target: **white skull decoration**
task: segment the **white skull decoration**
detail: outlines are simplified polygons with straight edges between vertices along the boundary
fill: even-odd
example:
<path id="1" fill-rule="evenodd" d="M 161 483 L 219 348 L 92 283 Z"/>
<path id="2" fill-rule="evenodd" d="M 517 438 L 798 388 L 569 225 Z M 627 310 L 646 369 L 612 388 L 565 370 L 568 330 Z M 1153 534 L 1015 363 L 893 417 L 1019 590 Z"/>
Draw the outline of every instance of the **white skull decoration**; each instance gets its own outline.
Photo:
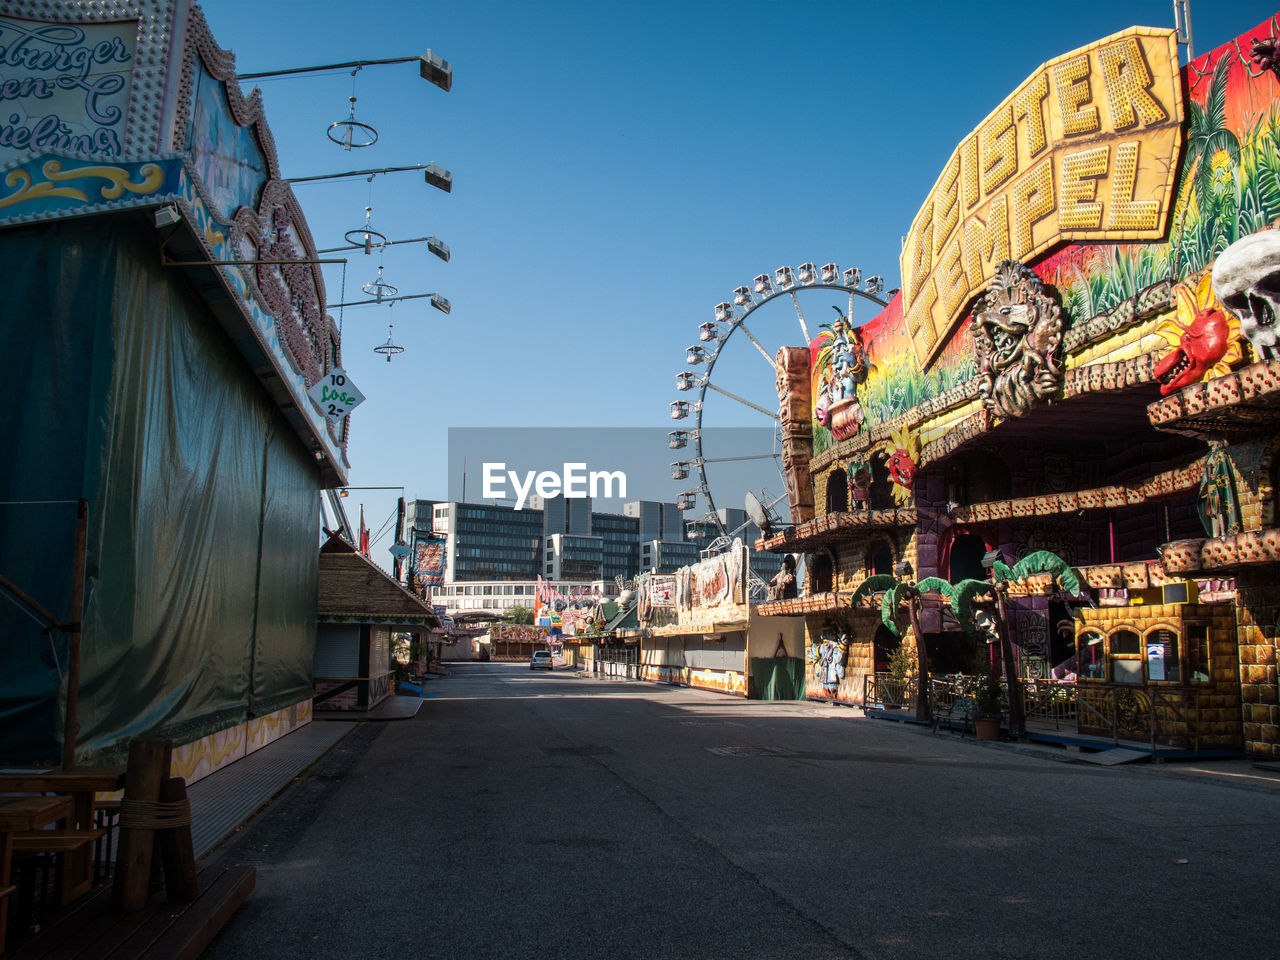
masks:
<path id="1" fill-rule="evenodd" d="M 1212 287 L 1219 301 L 1240 319 L 1242 332 L 1249 341 L 1258 360 L 1280 360 L 1277 338 L 1276 320 L 1280 313 L 1280 231 L 1269 230 L 1250 235 L 1229 246 L 1218 258 L 1212 270 Z"/>

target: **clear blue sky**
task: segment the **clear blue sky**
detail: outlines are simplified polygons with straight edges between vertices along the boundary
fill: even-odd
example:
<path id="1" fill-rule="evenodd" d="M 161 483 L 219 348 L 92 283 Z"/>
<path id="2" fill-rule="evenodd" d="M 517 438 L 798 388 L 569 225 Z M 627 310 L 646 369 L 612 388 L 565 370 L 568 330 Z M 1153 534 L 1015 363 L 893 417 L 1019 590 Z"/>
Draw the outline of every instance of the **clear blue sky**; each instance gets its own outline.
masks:
<path id="1" fill-rule="evenodd" d="M 354 79 L 358 119 L 376 125 L 382 137 L 376 146 L 346 153 L 324 138 L 327 125 L 348 115 L 350 72 L 260 82 L 284 177 L 434 162 L 454 173 L 452 195 L 425 186 L 417 173 L 295 187 L 319 246 L 338 246 L 372 203 L 374 227 L 394 240 L 436 234 L 453 249 L 447 265 L 414 244 L 384 254 L 384 276 L 404 294 L 437 291 L 453 301 L 449 317 L 417 301 L 344 311 L 343 363 L 368 400 L 352 414 L 351 485 L 404 486 L 406 497 L 445 498 L 447 487 L 446 437 L 448 427 L 671 427 L 667 412 L 685 353 L 716 304 L 759 273 L 808 261 L 858 267 L 898 287 L 900 239 L 957 142 L 1043 61 L 1132 25 L 1173 26 L 1169 0 L 1069 0 L 1054 4 L 883 3 L 590 0 L 532 3 L 467 0 L 359 5 L 329 1 L 209 0 L 204 9 L 219 44 L 235 53 L 242 72 L 436 52 L 454 64 L 454 87 L 448 94 L 419 79 L 413 64 L 367 68 Z M 1275 13 L 1277 2 L 1200 2 L 1191 8 L 1196 51 L 1205 52 Z M 714 379 L 768 407 L 775 404 L 772 373 L 750 344 L 729 342 Z M 767 349 L 802 340 L 790 309 L 752 324 Z M 709 425 L 767 425 L 761 416 L 718 396 L 706 406 Z M 395 491 L 352 494 L 375 530 L 395 507 Z M 353 255 L 346 276 L 347 300 L 364 298 L 358 287 L 374 279 L 379 258 Z M 386 339 L 389 320 L 406 352 L 389 364 L 371 350 Z M 342 268 L 327 267 L 328 300 L 340 303 Z M 742 491 L 715 489 L 720 506 L 739 506 Z M 832 316 L 824 304 L 809 314 L 811 326 Z"/>

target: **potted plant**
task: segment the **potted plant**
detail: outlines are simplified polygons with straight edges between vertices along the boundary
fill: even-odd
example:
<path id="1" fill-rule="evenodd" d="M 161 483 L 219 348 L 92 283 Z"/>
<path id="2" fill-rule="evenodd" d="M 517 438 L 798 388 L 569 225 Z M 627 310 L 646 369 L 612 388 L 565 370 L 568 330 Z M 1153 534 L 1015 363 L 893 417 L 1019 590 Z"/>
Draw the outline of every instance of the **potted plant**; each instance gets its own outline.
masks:
<path id="1" fill-rule="evenodd" d="M 980 674 L 973 693 L 975 735 L 977 740 L 998 740 L 1002 709 L 1002 689 L 999 677 L 988 668 Z"/>

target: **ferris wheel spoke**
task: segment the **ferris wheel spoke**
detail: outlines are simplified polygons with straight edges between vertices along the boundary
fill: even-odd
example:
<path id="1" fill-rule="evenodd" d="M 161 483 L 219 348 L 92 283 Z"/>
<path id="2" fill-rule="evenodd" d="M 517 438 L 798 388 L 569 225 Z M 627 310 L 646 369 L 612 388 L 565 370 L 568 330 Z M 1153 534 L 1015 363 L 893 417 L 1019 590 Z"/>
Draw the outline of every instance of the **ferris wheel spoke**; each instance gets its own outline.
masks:
<path id="1" fill-rule="evenodd" d="M 752 460 L 768 460 L 777 459 L 781 456 L 775 453 L 773 454 L 765 454 L 715 458 L 701 458 L 701 463 L 711 463 L 734 462 Z"/>
<path id="2" fill-rule="evenodd" d="M 774 360 L 768 353 L 759 341 L 743 322 L 739 321 L 738 326 L 749 339 L 775 372 L 776 375 L 778 368 Z"/>
<path id="3" fill-rule="evenodd" d="M 775 420 L 780 421 L 780 416 L 775 412 L 770 411 L 729 391 L 717 386 L 709 381 L 706 381 L 706 387 L 759 412 Z"/>
<path id="4" fill-rule="evenodd" d="M 793 302 L 802 332 L 804 336 L 806 345 L 811 342 L 811 337 L 797 293 L 794 290 L 790 292 L 790 296 Z"/>
<path id="5" fill-rule="evenodd" d="M 855 296 L 851 290 L 849 294 L 847 319 L 850 326 L 854 326 Z"/>

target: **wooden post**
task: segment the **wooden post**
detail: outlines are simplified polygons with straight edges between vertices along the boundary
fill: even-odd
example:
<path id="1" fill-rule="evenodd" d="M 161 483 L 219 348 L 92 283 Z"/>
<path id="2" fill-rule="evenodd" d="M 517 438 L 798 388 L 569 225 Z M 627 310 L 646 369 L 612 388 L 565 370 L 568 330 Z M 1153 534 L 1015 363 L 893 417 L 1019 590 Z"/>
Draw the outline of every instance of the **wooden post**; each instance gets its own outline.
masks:
<path id="1" fill-rule="evenodd" d="M 923 722 L 931 722 L 930 692 L 931 674 L 926 642 L 920 626 L 918 610 L 920 593 L 913 588 L 907 599 L 907 604 L 911 628 L 916 638 L 918 658 L 918 671 L 916 711 L 916 719 Z"/>
<path id="2" fill-rule="evenodd" d="M 992 586 L 996 596 L 998 616 L 998 628 L 1004 672 L 1009 701 L 1009 733 L 1011 738 L 1023 738 L 1026 732 L 1025 709 L 1023 701 L 1021 685 L 1013 658 L 1013 649 L 1004 597 L 1005 584 L 996 582 L 993 569 L 992 574 Z"/>
<path id="3" fill-rule="evenodd" d="M 169 901 L 191 902 L 197 899 L 199 892 L 189 817 L 185 822 L 157 833 L 164 868 L 165 886 Z M 165 780 L 161 786 L 159 800 L 164 803 L 181 803 L 187 799 L 185 780 L 180 777 L 172 777 Z"/>
<path id="4" fill-rule="evenodd" d="M 149 896 L 152 859 L 157 831 L 150 827 L 128 825 L 131 818 L 130 801 L 150 807 L 159 799 L 162 782 L 168 778 L 172 747 L 169 740 L 141 738 L 131 741 L 122 804 L 113 903 L 116 908 L 127 913 L 144 908 Z"/>
<path id="5" fill-rule="evenodd" d="M 80 682 L 80 653 L 84 604 L 84 589 L 86 562 L 87 522 L 87 500 L 79 499 L 77 507 L 70 614 L 68 620 L 69 633 L 68 668 L 64 730 L 63 771 L 74 770 L 76 742 L 78 731 L 78 698 Z"/>

